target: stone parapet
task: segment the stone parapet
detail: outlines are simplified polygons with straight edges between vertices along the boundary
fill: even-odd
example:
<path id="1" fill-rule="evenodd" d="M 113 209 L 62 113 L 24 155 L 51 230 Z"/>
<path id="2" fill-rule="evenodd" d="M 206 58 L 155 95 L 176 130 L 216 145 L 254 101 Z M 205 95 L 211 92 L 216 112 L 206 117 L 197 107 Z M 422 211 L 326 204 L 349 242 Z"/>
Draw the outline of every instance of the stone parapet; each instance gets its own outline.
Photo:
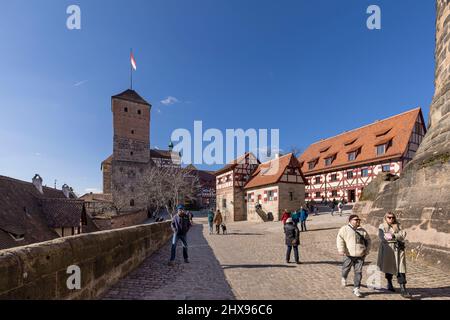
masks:
<path id="1" fill-rule="evenodd" d="M 94 299 L 100 296 L 111 286 L 128 273 L 141 264 L 143 260 L 164 245 L 171 236 L 170 222 L 150 224 L 68 237 L 17 248 L 0 251 L 0 299 L 24 299 L 28 300 L 49 299 Z M 81 273 L 81 288 L 77 290 L 68 290 L 67 281 L 70 276 L 67 272 L 69 266 L 79 266 Z"/>

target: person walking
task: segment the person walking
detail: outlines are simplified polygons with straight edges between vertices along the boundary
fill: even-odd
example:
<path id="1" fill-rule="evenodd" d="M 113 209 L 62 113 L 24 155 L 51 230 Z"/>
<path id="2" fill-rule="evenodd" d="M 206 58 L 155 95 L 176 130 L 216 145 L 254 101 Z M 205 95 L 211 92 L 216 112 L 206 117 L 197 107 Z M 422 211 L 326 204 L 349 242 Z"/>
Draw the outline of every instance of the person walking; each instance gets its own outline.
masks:
<path id="1" fill-rule="evenodd" d="M 334 213 L 336 206 L 334 199 L 331 203 L 331 216 L 334 216 Z"/>
<path id="2" fill-rule="evenodd" d="M 297 211 L 295 211 L 291 214 L 291 218 L 292 218 L 294 224 L 297 226 L 300 221 L 300 213 L 303 207 Z"/>
<path id="3" fill-rule="evenodd" d="M 214 217 L 214 213 L 210 208 L 208 211 L 208 216 L 207 214 L 208 220 L 209 230 L 209 234 L 212 235 L 213 233 L 213 225 Z"/>
<path id="4" fill-rule="evenodd" d="M 354 268 L 354 287 L 353 292 L 355 296 L 362 298 L 363 296 L 360 291 L 360 287 L 362 278 L 362 271 L 365 259 L 365 257 L 370 253 L 371 240 L 366 230 L 365 230 L 360 226 L 361 220 L 357 215 L 350 215 L 348 225 L 342 227 L 339 231 L 337 238 L 337 247 L 339 254 L 343 256 L 342 274 L 341 283 L 342 287 L 346 287 L 347 283 L 346 283 L 348 275 L 352 267 Z"/>
<path id="5" fill-rule="evenodd" d="M 213 221 L 216 227 L 216 233 L 219 234 L 220 234 L 220 227 L 223 221 L 223 218 L 221 213 L 220 210 L 217 210 L 216 215 L 215 213 L 214 219 Z"/>
<path id="6" fill-rule="evenodd" d="M 291 217 L 291 216 L 287 209 L 286 208 L 283 212 L 281 219 L 281 220 L 284 226 L 286 223 L 287 219 Z"/>
<path id="7" fill-rule="evenodd" d="M 302 206 L 300 212 L 301 232 L 305 231 L 305 232 L 307 231 L 306 222 L 309 215 L 308 214 L 307 210 Z"/>
<path id="8" fill-rule="evenodd" d="M 290 263 L 290 258 L 292 250 L 292 247 L 294 250 L 294 256 L 296 264 L 300 264 L 298 247 L 300 243 L 299 236 L 300 232 L 298 228 L 294 223 L 292 218 L 287 218 L 285 226 L 284 224 L 285 242 L 287 247 L 286 256 L 286 263 Z"/>
<path id="9" fill-rule="evenodd" d="M 388 212 L 384 217 L 384 222 L 379 227 L 378 235 L 381 242 L 379 247 L 377 264 L 383 274 L 384 272 L 388 283 L 387 286 L 388 291 L 395 292 L 392 281 L 394 274 L 396 277 L 401 289 L 401 295 L 406 298 L 412 298 L 406 287 L 407 282 L 406 279 L 406 269 L 405 244 L 406 232 L 401 227 L 394 213 Z"/>
<path id="10" fill-rule="evenodd" d="M 340 216 L 342 217 L 342 214 L 344 205 L 342 201 L 341 200 L 338 204 L 338 208 Z"/>
<path id="11" fill-rule="evenodd" d="M 177 208 L 178 213 L 174 216 L 171 223 L 171 227 L 173 232 L 172 244 L 171 249 L 171 255 L 169 263 L 169 266 L 173 266 L 176 255 L 176 250 L 177 244 L 179 240 L 183 243 L 183 257 L 185 263 L 189 263 L 188 256 L 188 251 L 187 234 L 191 226 L 191 223 L 189 218 L 186 214 L 184 210 L 184 206 L 180 204 Z"/>

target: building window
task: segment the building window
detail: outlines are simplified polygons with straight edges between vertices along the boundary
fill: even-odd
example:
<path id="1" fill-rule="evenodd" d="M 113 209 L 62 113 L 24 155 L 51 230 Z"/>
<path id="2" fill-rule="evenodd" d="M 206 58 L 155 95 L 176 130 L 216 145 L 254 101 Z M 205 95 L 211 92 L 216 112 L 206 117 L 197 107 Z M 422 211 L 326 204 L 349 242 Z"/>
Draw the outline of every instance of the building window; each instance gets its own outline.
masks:
<path id="1" fill-rule="evenodd" d="M 130 202 L 130 206 L 133 207 L 135 206 L 135 202 L 134 199 L 131 199 Z"/>
<path id="2" fill-rule="evenodd" d="M 136 131 L 132 130 L 131 129 L 131 134 L 135 135 L 134 134 L 134 132 Z"/>
<path id="3" fill-rule="evenodd" d="M 268 199 L 269 201 L 273 201 L 274 197 L 274 191 L 268 191 Z"/>
<path id="4" fill-rule="evenodd" d="M 250 202 L 251 202 L 252 198 L 252 196 L 253 195 L 249 194 L 247 196 L 247 201 Z"/>
<path id="5" fill-rule="evenodd" d="M 334 157 L 329 157 L 325 159 L 325 166 L 330 166 L 332 164 L 333 158 Z"/>
<path id="6" fill-rule="evenodd" d="M 124 112 L 128 112 L 128 108 L 126 106 L 124 109 Z"/>
<path id="7" fill-rule="evenodd" d="M 130 152 L 130 154 L 132 157 L 134 153 L 132 152 Z"/>
<path id="8" fill-rule="evenodd" d="M 310 196 L 310 194 L 309 193 L 305 193 L 305 198 L 309 198 Z"/>
<path id="9" fill-rule="evenodd" d="M 382 168 L 382 172 L 390 172 L 390 165 L 383 165 Z"/>
<path id="10" fill-rule="evenodd" d="M 382 144 L 382 145 L 377 146 L 377 153 L 378 157 L 380 155 L 382 155 L 386 153 L 386 144 Z"/>
<path id="11" fill-rule="evenodd" d="M 361 172 L 361 176 L 364 177 L 368 177 L 369 175 L 369 171 L 366 167 L 365 169 L 362 169 Z"/>
<path id="12" fill-rule="evenodd" d="M 337 181 L 337 174 L 331 174 L 330 180 L 331 182 L 336 181 Z"/>
<path id="13" fill-rule="evenodd" d="M 348 171 L 347 174 L 347 179 L 352 179 L 353 177 L 353 171 Z"/>
<path id="14" fill-rule="evenodd" d="M 289 192 L 289 197 L 290 201 L 293 201 L 293 192 Z"/>
<path id="15" fill-rule="evenodd" d="M 315 162 L 309 162 L 308 164 L 308 168 L 309 170 L 313 170 L 315 166 Z"/>
<path id="16" fill-rule="evenodd" d="M 321 197 L 321 193 L 320 192 L 316 192 L 315 195 L 316 198 L 320 198 Z"/>
<path id="17" fill-rule="evenodd" d="M 226 199 L 222 199 L 222 208 L 224 208 L 225 210 L 226 206 Z"/>
<path id="18" fill-rule="evenodd" d="M 315 184 L 317 184 L 321 183 L 321 177 L 316 177 L 315 180 Z"/>
<path id="19" fill-rule="evenodd" d="M 356 158 L 356 151 L 349 153 L 348 156 L 348 161 L 354 161 Z"/>
<path id="20" fill-rule="evenodd" d="M 138 115 L 141 115 L 141 110 L 139 110 L 137 111 Z"/>
<path id="21" fill-rule="evenodd" d="M 337 197 L 338 195 L 337 190 L 332 190 L 332 197 Z"/>

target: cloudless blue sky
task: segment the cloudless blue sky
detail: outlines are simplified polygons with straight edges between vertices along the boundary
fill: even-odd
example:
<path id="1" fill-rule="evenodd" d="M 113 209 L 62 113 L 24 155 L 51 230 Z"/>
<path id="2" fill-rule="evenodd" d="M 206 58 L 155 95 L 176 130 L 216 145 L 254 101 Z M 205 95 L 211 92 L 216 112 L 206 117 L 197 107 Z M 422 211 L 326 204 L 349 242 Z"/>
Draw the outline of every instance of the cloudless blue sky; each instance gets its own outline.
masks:
<path id="1" fill-rule="evenodd" d="M 0 16 L 0 174 L 29 181 L 35 173 L 41 174 L 46 185 L 69 183 L 79 195 L 90 190 L 102 190 L 100 162 L 112 153 L 112 117 L 109 98 L 129 87 L 129 50 L 133 46 L 138 69 L 134 76 L 136 90 L 153 105 L 151 125 L 151 146 L 167 149 L 172 131 L 178 127 L 192 130 L 194 120 L 202 120 L 204 128 L 268 128 L 279 128 L 281 149 L 288 149 L 293 145 L 303 148 L 318 140 L 421 106 L 427 119 L 434 88 L 435 3 L 429 0 L 327 0 L 269 0 L 139 0 L 116 1 L 87 0 L 77 1 L 53 0 L 28 1 L 22 0 L 3 1 Z M 382 30 L 371 31 L 366 28 L 366 9 L 371 4 L 380 5 L 382 12 Z M 66 8 L 72 4 L 80 5 L 82 13 L 82 29 L 73 31 L 66 29 Z M 160 102 L 171 95 L 180 101 L 167 107 Z"/>

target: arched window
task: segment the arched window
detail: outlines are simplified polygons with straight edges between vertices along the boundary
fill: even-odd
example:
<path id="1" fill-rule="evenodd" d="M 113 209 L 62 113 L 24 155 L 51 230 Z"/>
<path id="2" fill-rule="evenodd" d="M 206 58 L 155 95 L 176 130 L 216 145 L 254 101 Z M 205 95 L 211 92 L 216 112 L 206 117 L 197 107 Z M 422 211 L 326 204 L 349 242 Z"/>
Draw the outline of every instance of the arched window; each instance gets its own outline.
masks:
<path id="1" fill-rule="evenodd" d="M 138 115 L 141 115 L 141 110 L 139 110 L 137 111 Z"/>
<path id="2" fill-rule="evenodd" d="M 135 202 L 134 199 L 131 199 L 130 202 L 130 206 L 133 207 L 135 206 Z"/>

